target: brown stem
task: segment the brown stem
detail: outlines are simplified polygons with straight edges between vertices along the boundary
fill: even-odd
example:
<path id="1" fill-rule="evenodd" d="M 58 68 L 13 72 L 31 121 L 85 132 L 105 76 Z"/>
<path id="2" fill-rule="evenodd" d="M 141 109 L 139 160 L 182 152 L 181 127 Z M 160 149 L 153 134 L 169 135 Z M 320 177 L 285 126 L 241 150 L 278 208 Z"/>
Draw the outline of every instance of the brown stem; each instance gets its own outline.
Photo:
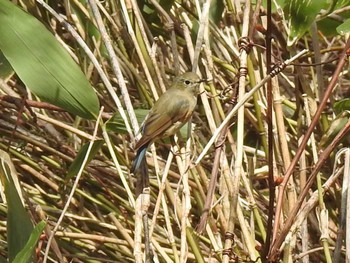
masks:
<path id="1" fill-rule="evenodd" d="M 281 214 L 281 210 L 284 191 L 288 181 L 298 161 L 301 156 L 312 133 L 319 120 L 320 116 L 324 109 L 331 94 L 333 89 L 337 82 L 341 71 L 346 61 L 348 49 L 350 48 L 350 38 L 349 38 L 344 49 L 342 53 L 338 64 L 333 76 L 324 94 L 324 96 L 306 133 L 293 159 L 284 176 L 283 182 L 281 183 L 277 200 L 276 210 L 274 219 L 273 240 L 271 250 L 270 248 L 269 258 L 276 258 L 276 254 L 279 248 L 282 243 L 281 238 L 283 237 L 281 233 L 277 239 L 278 228 Z M 287 225 L 283 228 L 285 229 Z M 293 216 L 293 213 L 290 214 Z M 278 238 L 278 244 L 277 240 Z"/>
<path id="2" fill-rule="evenodd" d="M 328 147 L 322 152 L 318 161 L 315 165 L 315 167 L 307 181 L 305 186 L 302 191 L 297 201 L 285 223 L 280 234 L 277 238 L 273 244 L 270 252 L 269 259 L 271 262 L 275 262 L 279 255 L 280 251 L 279 249 L 288 233 L 296 218 L 298 212 L 303 203 L 303 201 L 307 195 L 319 171 L 331 153 L 335 148 L 338 144 L 350 130 L 350 119 L 342 130 L 338 133 L 336 137 Z"/>

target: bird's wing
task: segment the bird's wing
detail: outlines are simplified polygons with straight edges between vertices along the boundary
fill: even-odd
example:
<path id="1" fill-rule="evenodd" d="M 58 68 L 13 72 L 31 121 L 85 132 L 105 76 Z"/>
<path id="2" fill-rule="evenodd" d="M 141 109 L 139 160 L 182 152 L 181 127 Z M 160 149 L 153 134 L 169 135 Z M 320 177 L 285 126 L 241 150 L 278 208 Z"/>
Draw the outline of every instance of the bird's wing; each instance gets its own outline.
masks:
<path id="1" fill-rule="evenodd" d="M 181 97 L 177 96 L 175 100 L 172 96 L 168 96 L 161 101 L 159 100 L 156 102 L 159 104 L 166 105 L 164 112 L 159 112 L 158 110 L 152 111 L 149 114 L 142 128 L 142 137 L 136 144 L 135 148 L 137 149 L 150 142 L 158 138 L 162 137 L 162 134 L 170 128 L 175 123 L 179 121 L 185 123 L 191 115 L 194 107 L 190 107 L 192 106 L 186 97 Z"/>

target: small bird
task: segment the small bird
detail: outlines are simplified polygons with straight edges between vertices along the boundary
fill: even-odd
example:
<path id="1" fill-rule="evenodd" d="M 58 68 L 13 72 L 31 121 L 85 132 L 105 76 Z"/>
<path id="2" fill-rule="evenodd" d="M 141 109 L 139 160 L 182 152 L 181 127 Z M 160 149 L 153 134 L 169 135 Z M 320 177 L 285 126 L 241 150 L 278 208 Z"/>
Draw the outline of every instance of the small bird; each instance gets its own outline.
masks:
<path id="1" fill-rule="evenodd" d="M 158 139 L 168 137 L 175 134 L 191 117 L 197 103 L 197 96 L 199 93 L 199 84 L 204 81 L 196 73 L 190 72 L 186 72 L 176 78 L 169 89 L 159 97 L 145 119 L 141 127 L 142 138 L 136 143 L 135 148 L 137 152 L 136 156 L 130 171 L 134 173 L 140 168 L 141 164 L 144 160 L 148 146 Z"/>

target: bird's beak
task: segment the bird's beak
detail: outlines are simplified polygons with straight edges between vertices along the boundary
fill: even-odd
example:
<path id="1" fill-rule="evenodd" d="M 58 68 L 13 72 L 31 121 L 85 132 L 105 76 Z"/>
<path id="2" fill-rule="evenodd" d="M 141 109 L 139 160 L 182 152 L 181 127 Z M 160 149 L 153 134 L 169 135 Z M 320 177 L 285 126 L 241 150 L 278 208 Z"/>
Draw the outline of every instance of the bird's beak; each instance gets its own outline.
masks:
<path id="1" fill-rule="evenodd" d="M 207 82 L 207 79 L 200 79 L 198 82 L 198 83 Z"/>

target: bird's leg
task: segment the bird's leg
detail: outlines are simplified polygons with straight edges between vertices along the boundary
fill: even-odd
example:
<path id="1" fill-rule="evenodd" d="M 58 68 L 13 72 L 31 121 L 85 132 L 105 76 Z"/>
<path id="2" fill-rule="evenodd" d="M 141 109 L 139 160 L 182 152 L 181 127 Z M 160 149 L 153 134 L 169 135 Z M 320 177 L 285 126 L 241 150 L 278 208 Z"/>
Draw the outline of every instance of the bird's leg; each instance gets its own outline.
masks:
<path id="1" fill-rule="evenodd" d="M 182 147 L 183 141 L 179 142 L 179 138 L 181 138 L 181 136 L 176 136 L 176 140 L 174 136 L 173 136 L 171 137 L 170 138 L 170 139 L 172 147 L 171 146 L 170 150 L 174 156 L 180 156 L 183 154 L 178 150 Z M 172 150 L 174 149 L 178 149 L 176 151 Z M 174 147 L 175 146 L 177 147 Z"/>

